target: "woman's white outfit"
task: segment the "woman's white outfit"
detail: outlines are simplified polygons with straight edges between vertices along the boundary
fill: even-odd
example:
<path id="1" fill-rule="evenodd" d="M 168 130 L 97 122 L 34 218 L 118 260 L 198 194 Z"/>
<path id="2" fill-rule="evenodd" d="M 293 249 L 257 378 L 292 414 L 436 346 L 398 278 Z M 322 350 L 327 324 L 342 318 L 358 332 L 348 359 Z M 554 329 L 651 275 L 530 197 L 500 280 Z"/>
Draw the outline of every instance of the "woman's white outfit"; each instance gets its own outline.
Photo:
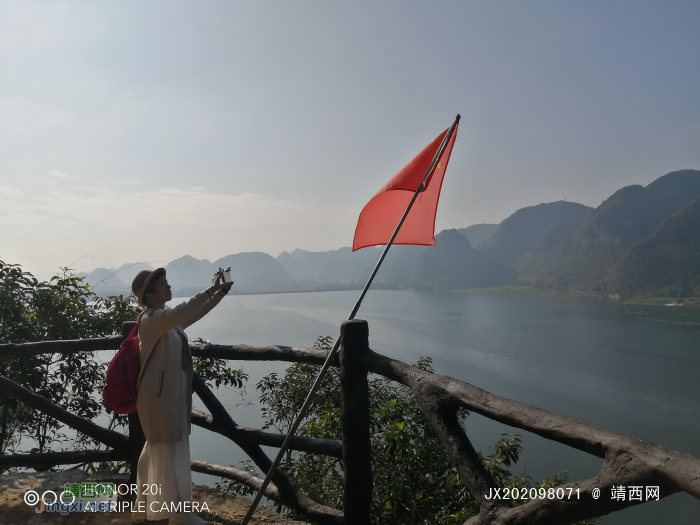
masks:
<path id="1" fill-rule="evenodd" d="M 203 317 L 221 300 L 222 294 L 209 289 L 170 309 L 148 309 L 143 313 L 139 330 L 141 368 L 137 401 L 137 409 L 146 440 L 137 468 L 138 493 L 135 505 L 145 507 L 147 519 L 155 521 L 172 518 L 179 522 L 187 516 L 172 512 L 172 503 L 191 502 L 192 498 L 189 440 L 191 425 L 192 395 L 192 361 L 184 329 Z"/>
<path id="2" fill-rule="evenodd" d="M 162 443 L 149 445 L 147 441 L 139 459 L 137 474 L 137 481 L 139 488 L 139 500 L 144 500 L 148 520 L 158 520 L 171 517 L 170 509 L 162 510 L 163 503 L 192 501 L 192 494 L 189 441 L 189 429 L 183 425 L 182 429 L 181 440 L 173 443 Z M 187 386 L 187 377 L 184 371 L 181 372 L 182 398 L 178 401 L 182 408 L 183 416 L 187 406 L 185 395 Z M 147 490 L 143 496 L 143 484 L 156 485 L 158 490 Z M 184 416 L 182 420 L 187 421 Z"/>

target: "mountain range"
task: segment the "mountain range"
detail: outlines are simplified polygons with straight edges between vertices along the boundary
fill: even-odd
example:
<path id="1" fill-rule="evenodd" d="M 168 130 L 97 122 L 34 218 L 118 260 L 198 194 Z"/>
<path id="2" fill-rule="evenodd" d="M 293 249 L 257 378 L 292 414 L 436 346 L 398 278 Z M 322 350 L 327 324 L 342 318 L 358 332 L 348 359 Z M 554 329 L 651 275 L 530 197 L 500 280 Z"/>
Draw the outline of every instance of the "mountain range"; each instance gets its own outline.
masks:
<path id="1" fill-rule="evenodd" d="M 634 185 L 620 189 L 607 199 L 571 231 L 549 247 L 541 250 L 534 249 L 513 263 L 520 275 L 516 283 L 530 286 L 605 292 L 627 296 L 638 295 L 678 296 L 699 295 L 698 279 L 700 269 L 698 233 L 697 199 L 700 195 L 700 170 L 682 170 L 666 174 L 645 187 Z M 673 245 L 673 252 L 664 252 Z"/>
<path id="2" fill-rule="evenodd" d="M 437 234 L 435 247 L 393 246 L 375 279 L 375 287 L 398 288 L 460 289 L 506 285 L 516 285 L 625 295 L 690 296 L 700 296 L 700 170 L 681 170 L 664 175 L 647 186 L 633 185 L 618 190 L 596 208 L 565 201 L 545 203 L 519 209 L 499 224 L 476 224 L 465 228 L 444 230 Z M 167 264 L 168 279 L 177 295 L 189 295 L 206 287 L 218 267 L 231 267 L 235 283 L 233 293 L 248 293 L 361 288 L 381 255 L 381 247 L 372 247 L 353 252 L 345 246 L 337 250 L 313 252 L 298 249 L 282 253 L 276 258 L 262 252 L 236 253 L 212 262 L 186 255 Z M 129 284 L 137 272 L 151 266 L 141 263 L 114 269 L 99 268 L 88 274 L 79 274 L 100 293 L 129 293 Z"/>
<path id="3" fill-rule="evenodd" d="M 187 254 L 165 265 L 168 280 L 175 296 L 191 295 L 200 291 L 209 286 L 214 273 L 220 268 L 231 267 L 235 283 L 233 289 L 233 293 L 247 293 L 296 290 L 298 288 L 296 280 L 271 255 L 261 252 L 250 252 L 229 255 L 213 262 L 205 259 L 201 260 Z M 130 284 L 136 274 L 143 269 L 154 269 L 151 265 L 143 263 L 123 265 L 119 268 L 99 268 L 89 273 L 81 273 L 76 275 L 84 278 L 84 282 L 90 284 L 99 295 L 131 293 Z"/>

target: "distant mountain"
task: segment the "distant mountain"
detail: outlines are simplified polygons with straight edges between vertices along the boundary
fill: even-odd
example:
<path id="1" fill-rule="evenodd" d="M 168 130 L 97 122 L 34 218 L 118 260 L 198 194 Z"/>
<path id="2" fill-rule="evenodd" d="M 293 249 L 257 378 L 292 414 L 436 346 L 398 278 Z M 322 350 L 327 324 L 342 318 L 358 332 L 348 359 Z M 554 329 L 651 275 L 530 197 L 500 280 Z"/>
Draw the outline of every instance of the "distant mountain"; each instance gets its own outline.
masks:
<path id="1" fill-rule="evenodd" d="M 321 252 L 311 252 L 297 249 L 292 252 L 283 252 L 277 257 L 277 261 L 295 278 L 301 283 L 337 282 L 358 281 L 363 283 L 367 280 L 379 259 L 384 247 L 369 247 L 353 252 L 348 246 L 336 250 Z M 377 280 L 406 281 L 414 274 L 418 256 L 423 247 L 395 245 L 391 248 L 376 277 Z"/>
<path id="2" fill-rule="evenodd" d="M 147 263 L 126 263 L 121 266 L 116 271 L 117 275 L 126 285 L 130 287 L 132 282 L 134 278 L 140 271 L 145 270 L 153 270 L 154 267 Z"/>
<path id="3" fill-rule="evenodd" d="M 232 267 L 231 274 L 235 283 L 233 287 L 233 291 L 263 291 L 288 290 L 297 288 L 297 282 L 271 255 L 261 252 L 247 252 L 230 255 L 213 262 L 210 266 L 209 279 L 219 267 L 223 268 Z"/>
<path id="4" fill-rule="evenodd" d="M 501 284 L 515 277 L 515 271 L 497 262 L 489 255 L 472 248 L 467 238 L 454 229 L 437 233 L 435 247 L 397 245 L 392 247 L 375 279 L 376 283 L 394 282 L 394 287 L 402 286 L 407 287 L 449 289 Z M 300 284 L 357 281 L 357 287 L 364 285 L 385 247 L 371 247 L 353 252 L 347 247 L 338 250 L 322 252 L 311 252 L 300 250 L 280 254 L 277 259 Z"/>
<path id="5" fill-rule="evenodd" d="M 430 250 L 435 247 L 431 247 L 406 245 L 397 245 L 391 247 L 376 277 L 377 280 L 395 281 L 399 283 L 405 283 L 415 276 L 418 269 L 421 254 L 426 250 Z M 364 278 L 366 280 L 376 264 L 384 247 L 382 246 L 377 252 L 375 259 L 371 266 L 370 270 Z"/>
<path id="6" fill-rule="evenodd" d="M 297 249 L 292 252 L 282 252 L 276 259 L 288 273 L 296 279 L 303 282 L 318 281 L 340 281 L 366 279 L 379 256 L 379 249 L 372 247 L 352 252 L 350 247 L 344 247 L 337 250 L 318 252 L 313 252 Z"/>
<path id="7" fill-rule="evenodd" d="M 651 293 L 658 296 L 671 297 L 700 296 L 700 195 L 680 210 L 664 220 L 653 234 L 634 244 L 616 264 L 613 270 L 612 286 L 615 290 L 627 295 L 643 295 Z"/>
<path id="8" fill-rule="evenodd" d="M 174 290 L 180 292 L 186 290 L 193 290 L 200 291 L 211 284 L 211 280 L 215 270 L 212 269 L 212 263 L 207 259 L 200 260 L 188 255 L 186 255 L 172 261 L 164 266 L 166 270 L 168 282 Z"/>
<path id="9" fill-rule="evenodd" d="M 336 251 L 322 252 L 311 252 L 300 249 L 296 249 L 290 253 L 290 252 L 283 251 L 276 259 L 288 273 L 298 280 L 308 280 L 315 279 L 323 271 L 332 255 Z"/>
<path id="10" fill-rule="evenodd" d="M 666 174 L 645 187 L 635 185 L 620 189 L 605 201 L 580 225 L 557 255 L 541 265 L 535 279 L 535 285 L 584 288 L 589 290 L 615 292 L 613 274 L 619 259 L 636 243 L 653 234 L 664 220 L 677 212 L 700 194 L 700 170 L 683 170 Z M 533 275 L 527 275 L 525 271 L 521 276 L 521 280 L 533 279 Z"/>
<path id="11" fill-rule="evenodd" d="M 615 193 L 599 206 L 577 233 L 575 237 L 576 247 L 587 253 L 610 247 L 627 247 L 653 233 L 664 219 L 678 211 L 700 194 L 700 170 L 682 170 L 666 174 L 645 187 L 637 185 L 625 187 Z"/>
<path id="12" fill-rule="evenodd" d="M 457 231 L 468 239 L 472 248 L 479 248 L 482 243 L 487 240 L 498 230 L 499 224 L 477 224 L 464 228 L 457 229 Z"/>
<path id="13" fill-rule="evenodd" d="M 593 212 L 594 209 L 577 203 L 565 201 L 558 201 L 524 208 L 517 211 L 502 222 L 495 233 L 480 245 L 480 249 L 502 263 L 512 265 L 528 252 L 536 248 L 540 251 L 549 249 L 566 238 Z"/>
<path id="14" fill-rule="evenodd" d="M 83 283 L 90 285 L 94 292 L 102 294 L 119 294 L 128 295 L 131 293 L 130 284 L 128 285 L 119 278 L 114 268 L 98 268 L 88 273 L 82 272 L 75 275 L 78 277 L 84 277 Z"/>
<path id="15" fill-rule="evenodd" d="M 504 284 L 516 277 L 516 271 L 497 261 L 490 254 L 472 248 L 468 239 L 455 229 L 441 231 L 436 237 L 436 246 L 425 248 L 421 251 L 413 280 L 415 288 L 460 289 L 491 286 Z"/>
<path id="16" fill-rule="evenodd" d="M 174 294 L 178 296 L 187 296 L 198 292 L 210 286 L 213 275 L 220 268 L 231 267 L 231 274 L 234 281 L 233 292 L 256 292 L 285 291 L 298 288 L 296 281 L 271 255 L 261 252 L 249 252 L 229 255 L 213 262 L 205 259 L 200 260 L 188 255 L 179 258 L 165 265 L 169 282 L 173 289 Z"/>
<path id="17" fill-rule="evenodd" d="M 281 291 L 298 289 L 296 280 L 270 255 L 260 252 L 252 252 L 229 255 L 216 261 L 200 260 L 187 255 L 162 266 L 166 269 L 168 281 L 172 288 L 175 296 L 188 296 L 203 290 L 211 285 L 211 279 L 219 267 L 226 268 L 230 266 L 235 285 L 232 289 L 234 293 Z M 136 274 L 143 269 L 153 269 L 150 265 L 143 263 L 122 265 L 118 271 L 114 269 L 99 268 L 87 274 L 77 274 L 85 277 L 85 282 L 90 284 L 98 295 L 124 294 L 128 296 L 131 292 L 131 282 Z"/>

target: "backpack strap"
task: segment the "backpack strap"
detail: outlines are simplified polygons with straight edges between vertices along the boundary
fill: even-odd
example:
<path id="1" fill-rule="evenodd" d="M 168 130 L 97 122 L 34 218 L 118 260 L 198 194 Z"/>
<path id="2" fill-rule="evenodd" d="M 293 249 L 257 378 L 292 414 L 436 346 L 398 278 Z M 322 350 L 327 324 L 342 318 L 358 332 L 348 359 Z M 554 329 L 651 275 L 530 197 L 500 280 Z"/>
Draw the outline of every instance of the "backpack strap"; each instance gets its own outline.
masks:
<path id="1" fill-rule="evenodd" d="M 142 318 L 146 311 L 145 309 L 144 311 L 140 313 L 137 319 L 137 322 L 135 326 L 130 333 L 127 338 L 127 340 L 132 339 L 138 334 L 138 332 Z"/>
<path id="2" fill-rule="evenodd" d="M 131 340 L 137 335 L 141 320 L 141 316 L 143 315 L 143 311 L 137 319 L 137 323 L 136 324 L 129 334 L 125 340 L 125 341 L 129 341 Z"/>
<path id="3" fill-rule="evenodd" d="M 158 343 L 162 337 L 162 335 L 156 342 L 148 357 L 146 362 L 143 366 L 143 370 L 139 373 L 140 376 L 136 386 L 136 391 L 138 392 L 140 385 L 140 383 L 143 378 L 143 372 L 146 368 L 156 348 Z M 142 316 L 145 314 L 146 310 L 145 310 L 138 316 L 137 324 L 134 330 L 138 331 L 140 324 Z M 132 337 L 134 336 L 129 336 Z"/>

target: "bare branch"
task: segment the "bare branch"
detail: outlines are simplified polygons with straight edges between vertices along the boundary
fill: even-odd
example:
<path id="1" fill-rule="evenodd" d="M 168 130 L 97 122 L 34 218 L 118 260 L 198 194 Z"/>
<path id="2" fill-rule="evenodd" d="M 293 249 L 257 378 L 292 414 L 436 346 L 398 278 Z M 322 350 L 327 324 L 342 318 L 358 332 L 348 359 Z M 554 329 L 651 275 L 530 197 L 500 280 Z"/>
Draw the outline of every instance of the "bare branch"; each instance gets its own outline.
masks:
<path id="1" fill-rule="evenodd" d="M 206 345 L 189 345 L 193 356 L 208 357 L 235 360 L 299 362 L 322 365 L 327 356 L 327 351 L 310 348 L 301 348 L 278 345 L 261 346 L 239 345 L 223 345 L 210 344 Z M 121 342 L 125 339 L 126 335 L 114 337 L 87 339 L 47 341 L 18 344 L 0 344 L 0 356 L 27 356 L 54 353 L 61 353 L 65 354 L 106 350 L 117 350 Z M 338 366 L 336 358 L 332 366 Z M 126 323 L 128 329 L 132 326 Z"/>
<path id="2" fill-rule="evenodd" d="M 239 482 L 257 491 L 262 484 L 263 480 L 255 476 L 251 473 L 245 470 L 232 466 L 227 467 L 209 462 L 193 459 L 191 462 L 191 469 L 196 472 L 217 476 Z M 276 486 L 271 483 L 267 487 L 264 495 L 268 498 L 280 503 L 281 499 L 279 492 Z"/>
<path id="3" fill-rule="evenodd" d="M 264 346 L 232 345 L 221 345 L 209 344 L 207 345 L 190 345 L 192 355 L 196 356 L 235 360 L 268 361 L 277 361 L 296 362 L 322 365 L 328 355 L 327 351 L 308 348 L 298 348 L 278 345 Z M 333 366 L 338 366 L 337 358 L 333 362 Z"/>
<path id="4" fill-rule="evenodd" d="M 59 465 L 66 465 L 90 462 L 122 461 L 128 459 L 128 453 L 122 450 L 84 450 L 82 451 L 65 451 L 36 454 L 24 454 L 0 455 L 0 469 L 6 469 L 16 467 L 32 467 L 47 468 Z"/>
<path id="5" fill-rule="evenodd" d="M 489 509 L 497 507 L 508 506 L 508 501 L 501 499 L 486 499 L 491 490 L 500 487 L 484 466 L 457 417 L 458 406 L 454 403 L 441 399 L 441 392 L 428 382 L 424 381 L 417 384 L 410 385 L 417 401 L 427 420 L 437 435 L 467 487 L 477 503 L 481 507 L 485 506 Z"/>
<path id="6" fill-rule="evenodd" d="M 599 475 L 594 478 L 557 487 L 563 491 L 563 497 L 554 497 L 536 498 L 523 505 L 512 508 L 498 509 L 494 512 L 482 511 L 479 515 L 467 521 L 467 525 L 523 525 L 536 523 L 538 525 L 558 525 L 562 523 L 601 516 L 643 503 L 647 500 L 646 487 L 659 487 L 659 497 L 666 497 L 678 492 L 678 488 L 661 473 L 650 467 L 640 458 L 626 452 L 610 453 Z M 640 499 L 618 501 L 611 498 L 613 486 L 624 486 L 626 492 L 630 486 L 640 487 Z M 593 497 L 594 488 L 600 490 L 598 498 Z"/>
<path id="7" fill-rule="evenodd" d="M 234 441 L 238 439 L 255 444 L 279 448 L 287 436 L 284 434 L 277 434 L 239 426 L 231 427 L 225 423 L 215 422 L 211 415 L 197 410 L 192 410 L 192 423 L 211 431 L 225 436 Z M 303 436 L 294 436 L 291 441 L 290 449 L 333 457 L 341 459 L 342 455 L 341 440 L 312 438 Z"/>
<path id="8" fill-rule="evenodd" d="M 18 344 L 0 344 L 0 356 L 28 356 L 55 353 L 62 353 L 66 354 L 104 350 L 117 350 L 124 338 L 119 336 L 115 337 L 72 340 L 46 341 Z"/>

